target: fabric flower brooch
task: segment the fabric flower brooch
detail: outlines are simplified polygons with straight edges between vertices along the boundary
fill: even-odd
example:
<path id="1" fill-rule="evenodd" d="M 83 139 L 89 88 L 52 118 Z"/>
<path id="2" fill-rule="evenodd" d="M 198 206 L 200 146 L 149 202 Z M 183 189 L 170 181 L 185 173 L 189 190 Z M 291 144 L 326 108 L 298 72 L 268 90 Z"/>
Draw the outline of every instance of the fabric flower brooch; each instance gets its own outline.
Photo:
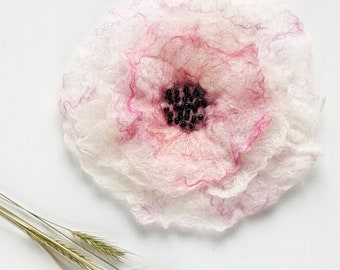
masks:
<path id="1" fill-rule="evenodd" d="M 232 226 L 243 217 L 259 211 L 276 202 L 283 193 L 302 180 L 320 153 L 320 148 L 315 140 L 315 131 L 323 102 L 316 90 L 312 72 L 309 40 L 299 19 L 274 1 L 197 1 L 181 0 L 171 4 L 164 1 L 141 1 L 123 9 L 110 11 L 102 25 L 96 29 L 89 41 L 81 47 L 70 69 L 64 76 L 60 104 L 66 145 L 78 158 L 83 168 L 96 182 L 130 207 L 132 212 L 141 224 L 156 223 L 166 227 L 172 224 L 186 228 L 222 231 Z"/>

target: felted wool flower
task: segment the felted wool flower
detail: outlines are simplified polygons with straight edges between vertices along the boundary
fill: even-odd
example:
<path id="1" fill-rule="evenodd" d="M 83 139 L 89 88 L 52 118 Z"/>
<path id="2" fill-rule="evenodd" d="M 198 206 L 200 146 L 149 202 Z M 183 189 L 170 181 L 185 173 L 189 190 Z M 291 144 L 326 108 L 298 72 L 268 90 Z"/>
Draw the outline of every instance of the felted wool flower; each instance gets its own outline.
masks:
<path id="1" fill-rule="evenodd" d="M 60 105 L 66 145 L 79 160 L 84 170 L 102 187 L 127 204 L 141 224 L 156 223 L 166 227 L 172 224 L 186 228 L 222 231 L 232 226 L 243 217 L 259 211 L 276 202 L 283 193 L 302 180 L 320 153 L 320 149 L 314 137 L 322 102 L 316 90 L 311 69 L 310 43 L 302 24 L 296 16 L 276 2 L 240 0 L 204 1 L 185 0 L 170 2 L 153 0 L 139 2 L 119 10 L 111 10 L 103 23 L 80 49 L 69 71 L 64 75 Z"/>

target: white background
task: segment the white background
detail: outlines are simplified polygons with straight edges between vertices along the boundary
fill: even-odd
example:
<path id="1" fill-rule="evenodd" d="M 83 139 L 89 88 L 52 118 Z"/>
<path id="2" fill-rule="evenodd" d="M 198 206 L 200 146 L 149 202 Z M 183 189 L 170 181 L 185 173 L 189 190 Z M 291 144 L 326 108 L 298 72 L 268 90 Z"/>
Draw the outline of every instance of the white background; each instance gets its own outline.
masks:
<path id="1" fill-rule="evenodd" d="M 127 210 L 91 184 L 90 180 L 79 168 L 78 164 L 70 157 L 63 144 L 57 104 L 61 78 L 78 46 L 101 21 L 108 8 L 121 5 L 125 1 L 103 0 L 60 0 L 56 1 L 36 0 L 25 1 L 11 0 L 0 0 L 0 191 L 20 202 L 30 209 L 47 218 L 70 227 L 98 234 L 143 257 L 145 262 L 151 270 L 254 269 L 269 270 L 304 269 L 313 270 L 322 269 L 333 270 L 340 269 L 340 67 L 340 0 L 283 0 L 303 21 L 314 39 L 314 67 L 321 91 L 327 98 L 320 126 L 320 136 L 325 155 L 320 158 L 303 187 L 299 187 L 282 198 L 278 204 L 258 215 L 247 219 L 221 236 L 203 235 L 139 226 Z M 0 218 L 0 269 L 34 269 L 39 270 L 58 269 L 52 260 L 23 234 Z"/>

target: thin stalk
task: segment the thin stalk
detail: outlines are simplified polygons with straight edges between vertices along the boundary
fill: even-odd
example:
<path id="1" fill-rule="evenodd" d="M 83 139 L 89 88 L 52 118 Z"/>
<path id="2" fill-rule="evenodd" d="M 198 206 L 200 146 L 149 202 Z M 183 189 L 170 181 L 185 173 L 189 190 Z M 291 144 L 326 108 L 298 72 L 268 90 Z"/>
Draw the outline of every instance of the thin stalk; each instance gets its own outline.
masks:
<path id="1" fill-rule="evenodd" d="M 55 262 L 60 268 L 60 269 L 65 270 L 67 270 L 62 263 L 62 261 L 56 256 L 57 255 L 52 252 L 54 251 L 52 251 L 44 246 L 43 246 L 37 241 L 33 239 L 32 239 L 34 242 L 46 252 L 47 252 L 49 256 L 50 255 Z"/>
<path id="2" fill-rule="evenodd" d="M 2 193 L 0 191 L 0 198 L 12 204 L 20 209 L 25 212 L 29 214 L 38 220 L 51 229 L 64 237 L 80 248 L 84 250 L 101 261 L 112 267 L 117 270 L 119 269 L 113 264 L 106 259 L 94 253 L 89 249 L 81 245 L 76 241 L 61 231 L 56 228 L 57 227 L 69 232 L 71 234 L 75 236 L 74 231 L 60 225 L 46 219 L 34 213 L 23 207 L 23 206 L 12 200 L 8 197 Z M 117 248 L 116 250 L 125 255 L 125 251 L 119 251 Z M 116 256 L 115 259 L 117 259 Z"/>
<path id="3" fill-rule="evenodd" d="M 33 240 L 46 244 L 50 248 L 63 255 L 72 261 L 72 257 L 74 259 L 73 262 L 75 261 L 88 267 L 92 270 L 103 270 L 98 267 L 88 260 L 72 250 L 68 248 L 52 238 L 46 235 L 38 229 L 27 222 L 12 212 L 1 206 L 0 207 L 0 215 L 13 224 L 28 234 Z"/>

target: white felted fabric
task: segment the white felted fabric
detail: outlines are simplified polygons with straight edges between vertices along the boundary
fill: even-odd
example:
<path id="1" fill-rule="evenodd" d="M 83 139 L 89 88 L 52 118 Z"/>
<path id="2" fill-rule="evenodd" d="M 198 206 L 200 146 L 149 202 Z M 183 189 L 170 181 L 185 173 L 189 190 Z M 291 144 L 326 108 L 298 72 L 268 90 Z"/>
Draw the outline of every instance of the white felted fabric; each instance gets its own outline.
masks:
<path id="1" fill-rule="evenodd" d="M 257 212 L 278 200 L 281 195 L 302 180 L 320 153 L 320 149 L 314 138 L 319 116 L 322 106 L 322 100 L 316 90 L 311 67 L 310 43 L 303 26 L 297 17 L 274 1 L 195 1 L 183 0 L 170 3 L 163 1 L 140 1 L 121 10 L 111 10 L 100 27 L 96 29 L 89 41 L 81 47 L 70 69 L 64 76 L 60 105 L 66 145 L 79 160 L 84 170 L 102 187 L 108 190 L 115 198 L 124 201 L 141 224 L 156 223 L 166 227 L 172 224 L 187 228 L 222 231 L 232 226 L 243 217 Z M 166 90 L 186 83 L 199 84 L 204 90 L 208 106 L 200 108 L 204 119 L 191 131 L 167 122 L 164 112 L 165 105 L 164 94 Z"/>

